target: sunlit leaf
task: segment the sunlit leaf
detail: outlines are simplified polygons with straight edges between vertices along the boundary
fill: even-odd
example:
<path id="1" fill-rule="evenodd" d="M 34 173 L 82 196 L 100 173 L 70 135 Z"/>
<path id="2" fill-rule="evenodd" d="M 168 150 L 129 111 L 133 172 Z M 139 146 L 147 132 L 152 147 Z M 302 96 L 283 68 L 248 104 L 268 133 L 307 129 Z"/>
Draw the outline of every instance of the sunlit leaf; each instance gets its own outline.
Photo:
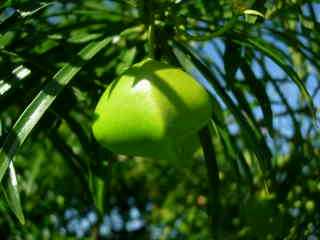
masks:
<path id="1" fill-rule="evenodd" d="M 264 15 L 260 12 L 256 10 L 252 9 L 247 9 L 242 12 L 247 15 L 252 15 L 259 16 L 263 18 L 264 18 Z"/>
<path id="2" fill-rule="evenodd" d="M 24 225 L 25 221 L 24 215 L 22 209 L 18 187 L 17 179 L 15 171 L 12 160 L 9 165 L 9 172 L 8 176 L 6 175 L 4 179 L 5 181 L 1 185 L 2 191 L 7 201 L 7 202 L 14 213 L 17 217 L 20 223 Z"/>
<path id="3" fill-rule="evenodd" d="M 62 90 L 81 69 L 83 65 L 93 57 L 111 41 L 110 36 L 100 41 L 91 43 L 81 50 L 75 59 L 74 62 L 66 64 L 53 76 L 53 80 L 48 83 L 39 93 L 21 115 L 13 127 L 12 131 L 8 136 L 0 153 L 1 158 L 0 169 L 0 179 L 1 181 L 13 157 L 18 149 L 23 143 L 34 127 Z"/>

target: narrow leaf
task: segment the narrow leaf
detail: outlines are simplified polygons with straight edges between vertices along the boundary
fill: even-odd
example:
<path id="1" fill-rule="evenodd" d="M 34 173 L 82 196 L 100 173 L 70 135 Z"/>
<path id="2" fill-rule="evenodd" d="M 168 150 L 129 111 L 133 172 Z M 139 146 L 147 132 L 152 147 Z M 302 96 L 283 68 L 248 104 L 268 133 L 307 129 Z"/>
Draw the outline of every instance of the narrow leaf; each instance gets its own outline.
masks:
<path id="1" fill-rule="evenodd" d="M 234 41 L 238 41 L 241 45 L 241 43 L 246 43 L 246 45 L 257 50 L 261 52 L 265 55 L 269 57 L 282 68 L 295 83 L 299 88 L 306 99 L 308 103 L 312 113 L 314 113 L 314 107 L 312 98 L 308 92 L 305 85 L 298 75 L 291 66 L 289 62 L 288 63 L 288 59 L 277 47 L 272 44 L 267 42 L 260 38 L 257 38 L 249 37 L 247 38 L 239 39 Z"/>
<path id="2" fill-rule="evenodd" d="M 254 152 L 257 157 L 261 169 L 264 175 L 267 176 L 269 175 L 271 168 L 271 153 L 260 130 L 260 129 L 255 128 L 241 112 L 239 109 L 229 96 L 211 71 L 209 67 L 205 65 L 199 57 L 188 47 L 183 44 L 175 43 L 174 46 L 176 46 L 173 50 L 182 65 L 184 65 L 187 60 L 187 56 L 189 56 L 191 61 L 198 70 L 208 81 L 204 84 L 202 83 L 207 90 L 214 96 L 216 92 L 221 98 L 235 117 L 241 127 L 243 136 L 248 147 Z M 213 87 L 215 91 L 211 91 Z M 183 56 L 181 53 L 182 50 Z"/>
<path id="3" fill-rule="evenodd" d="M 23 143 L 32 130 L 62 90 L 81 69 L 85 63 L 93 57 L 111 41 L 110 36 L 98 42 L 92 42 L 82 49 L 77 55 L 73 62 L 66 64 L 53 76 L 53 80 L 48 83 L 37 95 L 20 116 L 14 125 L 12 130 L 6 139 L 0 153 L 0 181 L 1 181 L 7 169 L 12 158 L 15 154 L 17 150 Z"/>
<path id="4" fill-rule="evenodd" d="M 220 140 L 224 146 L 224 148 L 225 156 L 229 159 L 233 161 L 235 161 L 236 166 L 241 177 L 242 177 L 248 182 L 252 184 L 253 182 L 253 177 L 247 162 L 246 162 L 245 158 L 241 149 L 237 146 L 236 139 L 232 134 L 228 132 L 228 129 L 224 122 L 218 121 L 216 117 L 214 115 L 213 117 L 212 126 L 215 128 L 218 133 L 220 137 Z"/>
<path id="5" fill-rule="evenodd" d="M 40 3 L 40 6 L 37 8 L 31 11 L 25 11 L 17 10 L 21 17 L 24 18 L 29 17 L 35 14 L 40 12 L 42 10 L 51 5 L 56 4 L 53 2 L 51 3 Z"/>
<path id="6" fill-rule="evenodd" d="M 259 103 L 263 113 L 264 118 L 264 122 L 271 132 L 273 128 L 273 114 L 269 97 L 268 97 L 264 84 L 258 79 L 256 77 L 254 73 L 247 62 L 243 62 L 240 67 L 245 77 L 245 80 L 250 90 L 251 94 L 253 94 L 256 98 Z"/>
<path id="7" fill-rule="evenodd" d="M 247 9 L 243 11 L 244 14 L 249 15 L 259 16 L 263 18 L 264 18 L 264 15 L 260 12 L 256 10 L 251 9 Z"/>
<path id="8" fill-rule="evenodd" d="M 3 8 L 8 7 L 12 4 L 12 0 L 5 0 L 1 3 L 0 4 L 0 9 Z"/>
<path id="9" fill-rule="evenodd" d="M 208 212 L 210 227 L 213 237 L 219 239 L 220 232 L 221 218 L 221 213 L 220 192 L 220 188 L 219 171 L 216 157 L 216 153 L 212 141 L 210 133 L 209 126 L 207 126 L 199 131 L 199 136 L 202 148 L 203 148 L 204 156 L 207 169 L 208 178 L 209 186 L 209 201 Z"/>
<path id="10" fill-rule="evenodd" d="M 226 82 L 228 90 L 230 90 L 233 94 L 237 100 L 237 101 L 246 114 L 246 115 L 255 126 L 258 129 L 258 125 L 252 110 L 250 104 L 246 98 L 244 93 L 244 89 L 240 87 L 242 82 L 237 81 L 236 74 L 237 70 L 239 69 L 240 65 L 243 61 L 241 54 L 241 45 L 233 43 L 231 39 L 227 38 L 225 45 L 225 50 L 223 58 L 224 62 L 225 73 L 223 76 Z"/>
<path id="11" fill-rule="evenodd" d="M 25 221 L 24 215 L 22 209 L 20 198 L 17 181 L 15 170 L 13 164 L 12 160 L 9 165 L 9 174 L 6 175 L 4 179 L 5 181 L 5 188 L 2 184 L 1 187 L 2 191 L 10 207 L 14 213 L 17 217 L 20 223 L 24 225 Z"/>
<path id="12" fill-rule="evenodd" d="M 2 21 L 0 23 L 2 33 L 3 32 L 15 26 L 26 18 L 33 16 L 33 15 L 41 13 L 42 10 L 55 3 L 40 3 L 40 6 L 37 8 L 31 11 L 24 11 L 17 9 L 12 9 L 12 11 L 11 15 L 6 18 Z"/>

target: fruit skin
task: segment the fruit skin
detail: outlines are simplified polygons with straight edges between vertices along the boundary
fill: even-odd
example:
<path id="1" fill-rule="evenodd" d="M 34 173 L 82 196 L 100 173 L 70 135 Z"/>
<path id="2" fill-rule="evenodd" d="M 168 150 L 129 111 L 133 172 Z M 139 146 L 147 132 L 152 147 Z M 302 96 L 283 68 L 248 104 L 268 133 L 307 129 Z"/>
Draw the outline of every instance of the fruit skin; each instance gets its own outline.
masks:
<path id="1" fill-rule="evenodd" d="M 197 131 L 205 125 L 210 119 L 212 112 L 212 107 L 210 101 L 210 97 L 204 88 L 195 80 L 189 75 L 180 69 L 148 58 L 148 59 L 134 65 L 129 69 L 118 79 L 110 84 L 98 102 L 95 112 L 97 118 L 93 124 L 93 133 L 98 142 L 115 153 L 128 155 L 141 156 L 155 158 L 165 158 L 174 159 L 191 155 L 198 141 L 197 136 Z"/>

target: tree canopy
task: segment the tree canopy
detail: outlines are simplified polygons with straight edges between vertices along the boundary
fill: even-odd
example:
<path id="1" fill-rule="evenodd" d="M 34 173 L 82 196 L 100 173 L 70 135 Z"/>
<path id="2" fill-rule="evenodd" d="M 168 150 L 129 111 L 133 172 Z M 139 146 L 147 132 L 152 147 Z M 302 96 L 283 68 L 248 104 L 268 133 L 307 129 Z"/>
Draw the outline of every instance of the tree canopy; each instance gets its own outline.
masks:
<path id="1" fill-rule="evenodd" d="M 222 0 L 216 1 L 192 0 L 60 0 L 52 2 L 4 0 L 0 4 L 0 175 L 1 184 L 0 213 L 0 239 L 287 239 L 315 239 L 319 236 L 320 216 L 318 211 L 320 202 L 320 153 L 318 110 L 320 103 L 319 60 L 320 40 L 320 4 L 310 0 Z M 91 134 L 96 104 L 108 85 L 114 81 L 134 64 L 150 56 L 190 73 L 210 94 L 213 106 L 210 124 L 198 132 L 200 146 L 190 161 L 162 161 L 134 156 L 118 155 L 99 145 Z"/>

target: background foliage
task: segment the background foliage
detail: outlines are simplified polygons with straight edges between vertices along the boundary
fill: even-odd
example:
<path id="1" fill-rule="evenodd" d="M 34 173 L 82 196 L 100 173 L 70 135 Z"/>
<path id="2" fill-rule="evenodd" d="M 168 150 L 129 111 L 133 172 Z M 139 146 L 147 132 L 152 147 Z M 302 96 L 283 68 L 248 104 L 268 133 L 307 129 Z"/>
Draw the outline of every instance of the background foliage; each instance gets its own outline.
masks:
<path id="1" fill-rule="evenodd" d="M 319 207 L 320 200 L 319 141 L 317 108 L 320 104 L 319 91 L 320 5 L 311 1 L 291 0 L 242 1 L 168 0 L 143 1 L 139 0 L 63 0 L 52 2 L 4 0 L 0 4 L 0 142 L 2 147 L 0 158 L 0 176 L 3 194 L 0 203 L 0 239 L 210 239 L 212 233 L 216 239 L 318 239 L 320 222 Z M 200 132 L 200 136 L 204 151 L 199 150 L 190 164 L 157 161 L 126 156 L 116 156 L 99 146 L 92 137 L 91 127 L 95 105 L 106 86 L 130 66 L 146 57 L 152 48 L 158 59 L 183 68 L 195 76 L 209 91 L 215 104 L 213 117 L 209 127 Z M 151 24 L 153 37 L 148 42 L 148 31 Z"/>

